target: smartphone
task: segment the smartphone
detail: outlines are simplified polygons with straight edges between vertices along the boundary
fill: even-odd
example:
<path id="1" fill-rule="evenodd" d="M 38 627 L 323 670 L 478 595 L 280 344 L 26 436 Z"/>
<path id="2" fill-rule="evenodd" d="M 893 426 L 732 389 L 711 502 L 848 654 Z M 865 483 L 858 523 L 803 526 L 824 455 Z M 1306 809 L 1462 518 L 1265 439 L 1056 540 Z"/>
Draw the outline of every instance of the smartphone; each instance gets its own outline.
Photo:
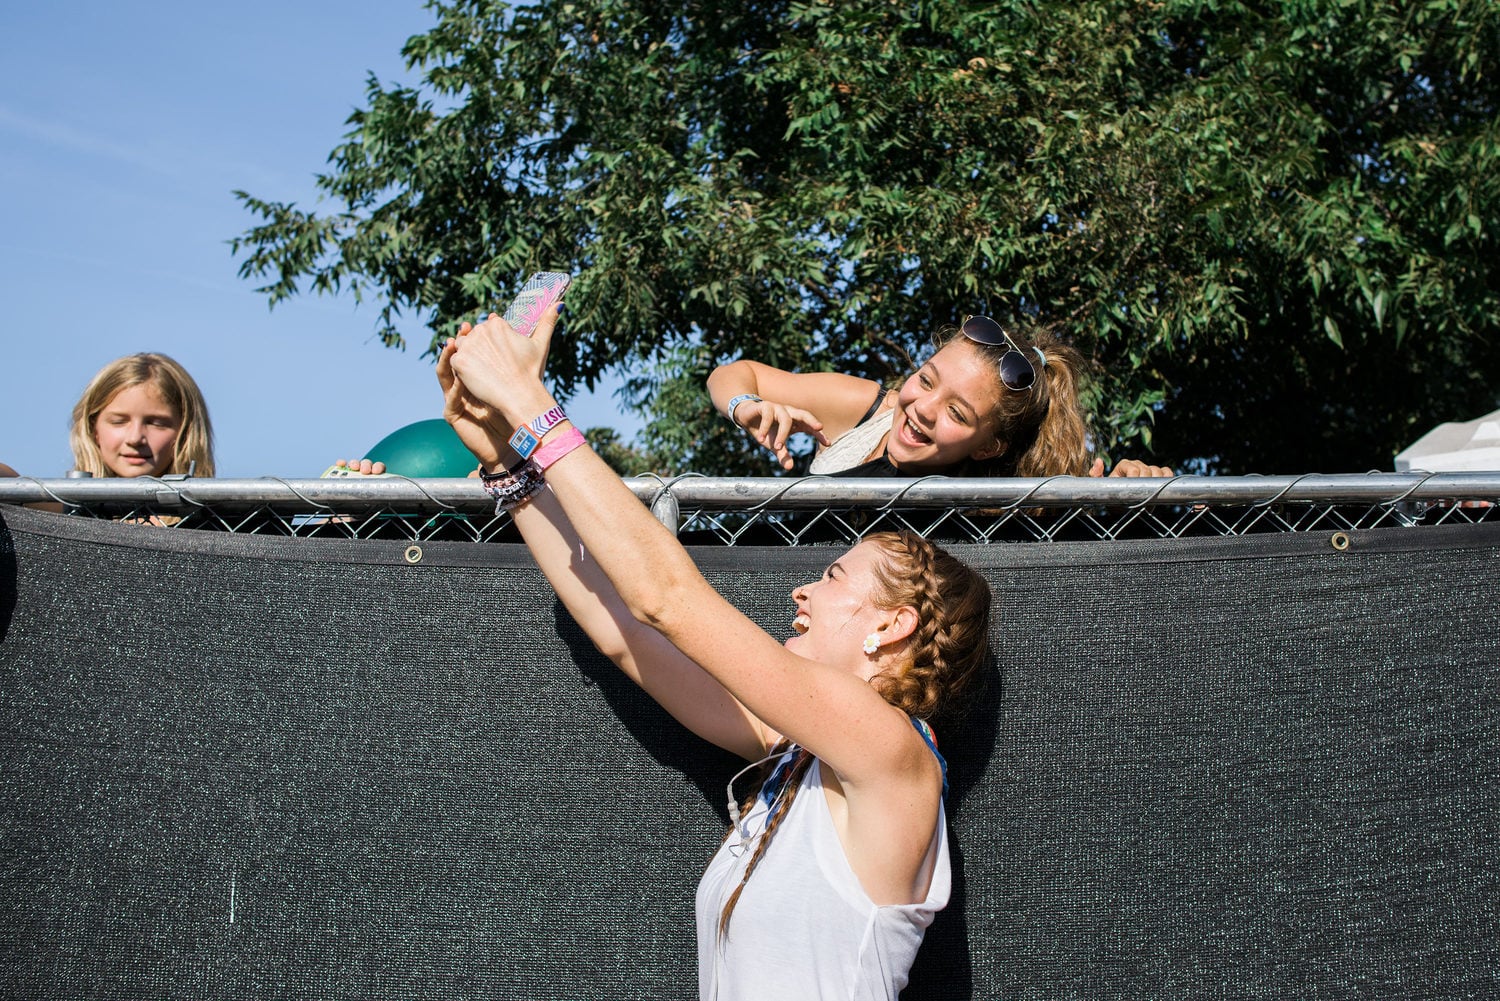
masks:
<path id="1" fill-rule="evenodd" d="M 531 275 L 505 311 L 502 317 L 518 332 L 529 337 L 546 310 L 561 300 L 572 280 L 569 274 L 557 272 L 539 272 Z"/>

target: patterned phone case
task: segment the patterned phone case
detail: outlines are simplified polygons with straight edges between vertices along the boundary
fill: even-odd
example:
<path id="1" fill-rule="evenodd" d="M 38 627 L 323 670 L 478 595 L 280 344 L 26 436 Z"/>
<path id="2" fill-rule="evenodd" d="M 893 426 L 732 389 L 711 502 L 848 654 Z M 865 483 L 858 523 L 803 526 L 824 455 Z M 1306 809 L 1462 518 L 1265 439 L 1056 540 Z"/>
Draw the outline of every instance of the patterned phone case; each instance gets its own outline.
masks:
<path id="1" fill-rule="evenodd" d="M 561 299 L 571 281 L 571 276 L 565 273 L 551 272 L 539 272 L 531 275 L 504 313 L 504 319 L 518 332 L 530 338 L 536 325 L 546 310 Z"/>

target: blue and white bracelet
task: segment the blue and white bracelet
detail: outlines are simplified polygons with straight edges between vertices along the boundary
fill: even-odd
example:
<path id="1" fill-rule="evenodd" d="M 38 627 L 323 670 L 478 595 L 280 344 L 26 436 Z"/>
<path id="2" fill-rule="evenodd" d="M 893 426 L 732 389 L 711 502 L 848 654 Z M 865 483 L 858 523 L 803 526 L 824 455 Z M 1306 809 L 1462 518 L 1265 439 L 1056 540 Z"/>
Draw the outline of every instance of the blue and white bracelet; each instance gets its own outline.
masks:
<path id="1" fill-rule="evenodd" d="M 744 427 L 735 420 L 734 414 L 737 408 L 740 404 L 747 402 L 763 402 L 762 398 L 752 393 L 746 393 L 735 396 L 728 402 L 725 415 L 728 420 L 737 427 Z"/>

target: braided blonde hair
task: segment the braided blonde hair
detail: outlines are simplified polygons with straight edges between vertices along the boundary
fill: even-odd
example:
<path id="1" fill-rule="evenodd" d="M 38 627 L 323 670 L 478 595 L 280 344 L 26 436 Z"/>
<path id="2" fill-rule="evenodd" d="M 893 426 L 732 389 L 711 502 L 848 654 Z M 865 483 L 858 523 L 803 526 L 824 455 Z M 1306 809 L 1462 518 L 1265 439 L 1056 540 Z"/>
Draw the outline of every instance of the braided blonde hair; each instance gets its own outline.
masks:
<path id="1" fill-rule="evenodd" d="M 875 565 L 876 592 L 871 599 L 882 608 L 914 607 L 919 622 L 910 639 L 910 662 L 900 675 L 880 674 L 872 682 L 888 702 L 915 718 L 930 719 L 940 715 L 975 677 L 986 656 L 991 595 L 987 580 L 963 562 L 914 532 L 904 530 L 867 536 L 888 558 Z"/>
<path id="2" fill-rule="evenodd" d="M 718 931 L 721 938 L 726 935 L 731 915 L 747 883 L 796 796 L 802 780 L 811 764 L 814 755 L 804 749 L 799 749 L 792 766 L 785 778 L 784 792 L 778 797 L 739 883 L 727 900 L 721 914 Z M 754 805 L 763 785 L 774 771 L 776 761 L 793 746 L 790 741 L 782 740 L 772 750 L 773 758 L 762 767 L 751 793 L 741 806 L 741 814 L 748 814 Z M 725 840 L 735 832 L 732 828 L 726 833 Z"/>

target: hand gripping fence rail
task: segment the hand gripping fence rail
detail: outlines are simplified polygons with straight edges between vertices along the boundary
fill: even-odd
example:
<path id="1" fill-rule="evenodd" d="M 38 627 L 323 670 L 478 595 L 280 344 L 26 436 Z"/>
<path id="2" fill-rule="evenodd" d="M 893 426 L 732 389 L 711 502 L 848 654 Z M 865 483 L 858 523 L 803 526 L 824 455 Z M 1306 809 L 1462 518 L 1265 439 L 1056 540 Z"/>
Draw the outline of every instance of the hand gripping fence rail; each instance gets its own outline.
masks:
<path id="1" fill-rule="evenodd" d="M 688 541 L 708 545 L 849 543 L 872 531 L 904 527 L 940 541 L 976 543 L 1097 539 L 1196 537 L 1473 523 L 1500 520 L 1500 473 L 1372 473 L 1234 477 L 983 479 L 946 478 L 855 480 L 824 477 L 787 478 L 633 477 L 625 481 L 665 524 Z M 0 480 L 0 503 L 55 505 L 72 514 L 187 528 L 288 536 L 513 541 L 509 517 L 495 514 L 492 502 L 474 479 L 343 478 L 335 479 L 22 479 Z"/>

